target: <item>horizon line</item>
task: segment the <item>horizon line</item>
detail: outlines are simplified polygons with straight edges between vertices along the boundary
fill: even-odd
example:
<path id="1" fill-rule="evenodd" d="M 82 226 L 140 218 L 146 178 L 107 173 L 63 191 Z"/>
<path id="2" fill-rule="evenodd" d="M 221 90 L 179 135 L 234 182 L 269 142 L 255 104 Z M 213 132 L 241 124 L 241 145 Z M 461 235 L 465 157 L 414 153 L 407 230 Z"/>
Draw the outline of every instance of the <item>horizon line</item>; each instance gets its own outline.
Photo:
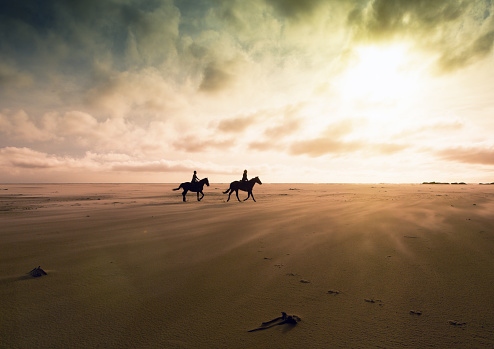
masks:
<path id="1" fill-rule="evenodd" d="M 263 182 L 263 184 L 358 184 L 360 185 L 367 184 L 392 185 L 390 184 L 399 185 L 407 184 L 410 185 L 414 184 L 427 185 L 494 185 L 494 182 L 447 182 L 426 181 L 422 182 Z M 84 184 L 150 184 L 154 185 L 159 184 L 167 184 L 174 185 L 180 182 L 0 182 L 0 185 L 56 185 L 65 184 L 67 185 Z M 228 184 L 232 182 L 212 182 L 210 184 Z M 184 181 L 179 183 L 185 183 Z"/>

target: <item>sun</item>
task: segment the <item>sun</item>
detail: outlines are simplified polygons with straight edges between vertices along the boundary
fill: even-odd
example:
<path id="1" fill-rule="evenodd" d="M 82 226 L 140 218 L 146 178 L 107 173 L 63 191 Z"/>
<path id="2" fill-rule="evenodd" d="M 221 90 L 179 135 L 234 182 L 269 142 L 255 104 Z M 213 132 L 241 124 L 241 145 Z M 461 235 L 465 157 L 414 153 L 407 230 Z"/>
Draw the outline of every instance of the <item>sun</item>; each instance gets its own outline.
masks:
<path id="1" fill-rule="evenodd" d="M 390 46 L 364 46 L 354 49 L 354 55 L 349 66 L 341 76 L 337 84 L 337 88 L 343 100 L 354 103 L 375 104 L 387 104 L 406 101 L 412 97 L 418 87 L 420 74 L 414 68 L 415 65 L 409 51 L 405 45 L 394 45 Z"/>

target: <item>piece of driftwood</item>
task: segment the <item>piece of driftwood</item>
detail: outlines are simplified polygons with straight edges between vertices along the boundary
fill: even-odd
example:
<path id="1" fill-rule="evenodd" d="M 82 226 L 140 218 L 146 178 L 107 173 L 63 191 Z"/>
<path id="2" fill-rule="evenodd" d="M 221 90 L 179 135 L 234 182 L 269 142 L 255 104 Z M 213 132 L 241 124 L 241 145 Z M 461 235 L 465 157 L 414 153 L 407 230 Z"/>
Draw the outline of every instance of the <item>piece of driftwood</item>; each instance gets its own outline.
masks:
<path id="1" fill-rule="evenodd" d="M 39 266 L 38 267 L 31 270 L 28 274 L 33 277 L 40 277 L 48 274 Z"/>
<path id="2" fill-rule="evenodd" d="M 256 331 L 263 330 L 276 326 L 286 324 L 288 324 L 293 326 L 296 325 L 300 320 L 301 322 L 301 318 L 296 315 L 287 315 L 287 313 L 286 312 L 282 312 L 282 316 L 278 317 L 266 322 L 262 322 L 261 326 L 258 326 L 260 327 L 254 329 L 248 330 L 248 332 L 252 332 Z"/>

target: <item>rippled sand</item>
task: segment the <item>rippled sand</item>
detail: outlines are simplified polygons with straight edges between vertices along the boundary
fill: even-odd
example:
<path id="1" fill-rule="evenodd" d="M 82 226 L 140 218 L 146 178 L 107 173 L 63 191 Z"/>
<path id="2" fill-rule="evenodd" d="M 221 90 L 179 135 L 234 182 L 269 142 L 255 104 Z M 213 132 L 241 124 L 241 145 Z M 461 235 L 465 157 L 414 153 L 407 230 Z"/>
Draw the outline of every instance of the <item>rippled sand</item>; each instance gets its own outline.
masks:
<path id="1" fill-rule="evenodd" d="M 229 185 L 211 183 L 200 203 L 192 193 L 184 204 L 179 191 L 172 191 L 176 184 L 126 184 L 0 185 L 0 348 L 317 348 L 494 347 L 494 186 L 474 185 L 265 184 L 253 187 L 256 201 L 237 202 L 234 195 L 228 204 L 223 192 Z M 283 312 L 301 318 L 297 325 L 281 324 L 259 331 L 247 332 L 278 316 Z M 47 272 L 46 276 L 33 278 L 26 274 L 38 265 Z"/>

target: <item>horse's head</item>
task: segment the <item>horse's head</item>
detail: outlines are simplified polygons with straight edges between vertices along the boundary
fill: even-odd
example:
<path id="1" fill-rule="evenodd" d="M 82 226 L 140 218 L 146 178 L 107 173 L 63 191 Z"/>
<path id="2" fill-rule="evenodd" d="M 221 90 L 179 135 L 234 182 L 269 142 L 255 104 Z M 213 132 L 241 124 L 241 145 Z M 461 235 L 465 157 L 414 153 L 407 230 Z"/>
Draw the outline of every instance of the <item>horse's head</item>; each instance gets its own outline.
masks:
<path id="1" fill-rule="evenodd" d="M 210 185 L 208 179 L 209 178 L 205 178 L 202 180 L 208 187 Z"/>
<path id="2" fill-rule="evenodd" d="M 262 184 L 262 183 L 258 176 L 257 176 L 253 178 L 255 183 Z"/>

